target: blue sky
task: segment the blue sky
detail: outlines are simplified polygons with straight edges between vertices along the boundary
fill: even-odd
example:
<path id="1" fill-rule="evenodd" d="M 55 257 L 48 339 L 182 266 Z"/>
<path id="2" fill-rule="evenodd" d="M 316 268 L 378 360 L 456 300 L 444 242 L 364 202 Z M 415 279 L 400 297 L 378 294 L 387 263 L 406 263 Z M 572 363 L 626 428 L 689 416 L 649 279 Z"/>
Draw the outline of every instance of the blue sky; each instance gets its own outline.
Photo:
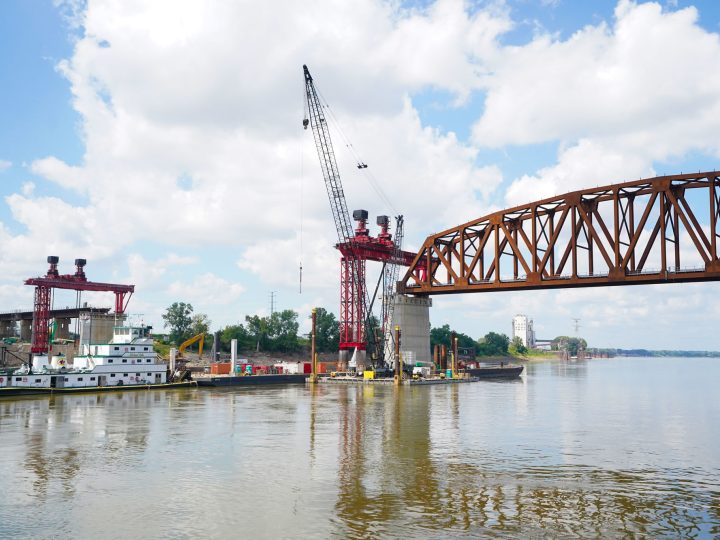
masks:
<path id="1" fill-rule="evenodd" d="M 32 291 L 21 280 L 45 272 L 45 255 L 58 254 L 64 272 L 75 257 L 86 257 L 91 280 L 136 283 L 138 290 L 129 308 L 159 327 L 162 310 L 173 301 L 188 301 L 220 327 L 269 310 L 269 292 L 276 291 L 276 306 L 306 313 L 316 304 L 337 312 L 337 258 L 330 214 L 313 145 L 301 128 L 302 63 L 307 63 L 346 133 L 397 210 L 406 214 L 408 249 L 416 249 L 428 234 L 517 202 L 517 193 L 529 198 L 642 176 L 718 168 L 718 104 L 712 93 L 718 87 L 720 6 L 713 1 L 641 2 L 582 2 L 530 0 L 461 3 L 454 0 L 396 4 L 367 0 L 346 7 L 329 3 L 311 14 L 290 2 L 250 9 L 231 2 L 162 2 L 133 6 L 97 2 L 10 0 L 0 6 L 0 98 L 5 105 L 0 130 L 0 268 L 0 311 L 29 307 Z M 477 338 L 491 330 L 509 332 L 511 318 L 517 311 L 529 314 L 544 337 L 570 333 L 573 317 L 583 318 L 583 334 L 593 346 L 718 349 L 711 327 L 717 283 L 678 287 L 477 295 L 436 299 L 431 316 L 434 325 L 447 323 Z M 389 213 L 335 139 L 349 207 L 365 207 L 373 214 Z M 662 328 L 687 328 L 676 335 L 659 330 L 652 313 L 669 312 Z M 304 264 L 304 293 L 298 293 L 298 263 Z M 109 305 L 111 298 L 89 297 L 90 302 Z M 596 89 L 586 81 L 600 73 Z M 75 301 L 58 293 L 58 304 Z"/>

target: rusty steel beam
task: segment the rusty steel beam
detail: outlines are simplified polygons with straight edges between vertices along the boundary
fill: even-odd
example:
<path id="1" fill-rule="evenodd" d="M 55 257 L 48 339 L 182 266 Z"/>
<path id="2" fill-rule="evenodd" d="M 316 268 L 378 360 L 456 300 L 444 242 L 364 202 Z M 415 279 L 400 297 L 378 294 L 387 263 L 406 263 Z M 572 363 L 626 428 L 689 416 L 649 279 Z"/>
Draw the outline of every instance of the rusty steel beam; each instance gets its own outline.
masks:
<path id="1" fill-rule="evenodd" d="M 490 214 L 428 237 L 399 284 L 399 291 L 407 294 L 422 295 L 493 291 L 608 286 L 720 280 L 720 265 L 718 243 L 720 236 L 720 172 L 714 171 L 652 178 L 572 192 Z"/>

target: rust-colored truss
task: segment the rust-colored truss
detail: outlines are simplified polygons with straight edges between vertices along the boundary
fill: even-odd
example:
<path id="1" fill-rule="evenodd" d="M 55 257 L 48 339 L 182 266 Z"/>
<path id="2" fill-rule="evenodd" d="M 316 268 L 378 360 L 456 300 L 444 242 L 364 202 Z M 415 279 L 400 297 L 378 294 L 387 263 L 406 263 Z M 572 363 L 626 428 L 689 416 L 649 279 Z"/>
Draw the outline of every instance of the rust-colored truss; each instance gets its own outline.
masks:
<path id="1" fill-rule="evenodd" d="M 400 292 L 419 295 L 506 290 L 520 290 L 720 280 L 720 262 L 718 258 L 718 239 L 720 235 L 720 172 L 706 172 L 653 178 L 573 192 L 494 213 L 428 237 L 399 285 Z"/>

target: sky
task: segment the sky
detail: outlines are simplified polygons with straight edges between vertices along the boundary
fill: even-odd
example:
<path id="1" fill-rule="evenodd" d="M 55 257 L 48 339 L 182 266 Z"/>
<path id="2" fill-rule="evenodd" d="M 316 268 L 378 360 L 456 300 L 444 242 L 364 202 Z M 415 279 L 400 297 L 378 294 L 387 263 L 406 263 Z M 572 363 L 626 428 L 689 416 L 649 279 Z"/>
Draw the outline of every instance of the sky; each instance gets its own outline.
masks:
<path id="1" fill-rule="evenodd" d="M 136 285 L 128 312 L 161 330 L 163 312 L 172 302 L 183 301 L 209 316 L 214 330 L 271 310 L 296 309 L 304 332 L 313 305 L 339 313 L 339 263 L 334 226 L 311 133 L 302 129 L 304 110 L 302 64 L 307 64 L 339 127 L 332 134 L 349 209 L 366 208 L 370 215 L 405 215 L 405 250 L 417 250 L 427 236 L 499 209 L 582 188 L 659 175 L 720 169 L 720 5 L 713 0 L 635 1 L 504 0 L 480 1 L 325 0 L 256 2 L 228 0 L 8 0 L 0 4 L 0 311 L 31 309 L 33 290 L 22 281 L 46 273 L 48 255 L 60 256 L 60 273 L 72 273 L 74 258 L 86 258 L 89 280 Z M 448 325 L 477 339 L 490 331 L 510 333 L 512 316 L 521 312 L 534 319 L 538 338 L 575 334 L 573 318 L 581 319 L 579 333 L 594 347 L 718 350 L 719 283 L 434 296 L 431 325 Z M 95 306 L 112 306 L 112 294 L 84 293 L 83 300 Z M 75 305 L 74 293 L 57 291 L 54 306 Z M 369 168 L 357 170 L 357 155 Z"/>

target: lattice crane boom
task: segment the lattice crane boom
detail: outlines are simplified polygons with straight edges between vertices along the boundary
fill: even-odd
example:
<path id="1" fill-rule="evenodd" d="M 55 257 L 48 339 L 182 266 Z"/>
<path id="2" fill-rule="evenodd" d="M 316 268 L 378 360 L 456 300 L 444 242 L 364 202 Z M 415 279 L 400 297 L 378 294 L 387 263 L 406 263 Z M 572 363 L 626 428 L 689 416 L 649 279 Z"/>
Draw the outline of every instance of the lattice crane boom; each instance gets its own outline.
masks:
<path id="1" fill-rule="evenodd" d="M 303 65 L 307 111 L 307 116 L 303 121 L 304 128 L 311 126 L 338 237 L 338 249 L 342 252 L 341 273 L 340 350 L 357 348 L 362 350 L 366 349 L 365 330 L 366 307 L 368 303 L 365 281 L 365 258 L 356 250 L 355 235 L 345 197 L 326 118 L 311 75 L 306 65 Z"/>
<path id="2" fill-rule="evenodd" d="M 349 242 L 354 235 L 352 224 L 345 197 L 327 122 L 312 78 L 306 65 L 303 65 L 308 111 L 308 118 L 304 119 L 303 124 L 306 130 L 309 122 L 312 129 L 315 142 L 336 228 L 339 242 Z"/>

